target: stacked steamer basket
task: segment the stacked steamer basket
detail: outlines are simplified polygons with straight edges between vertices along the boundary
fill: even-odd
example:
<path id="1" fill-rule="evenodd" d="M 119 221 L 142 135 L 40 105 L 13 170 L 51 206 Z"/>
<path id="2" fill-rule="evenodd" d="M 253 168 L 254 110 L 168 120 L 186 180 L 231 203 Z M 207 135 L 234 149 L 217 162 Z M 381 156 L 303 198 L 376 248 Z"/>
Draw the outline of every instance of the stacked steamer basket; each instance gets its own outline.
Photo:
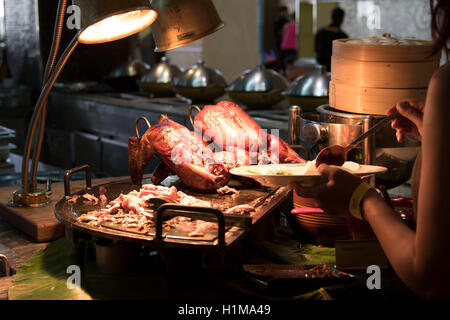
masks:
<path id="1" fill-rule="evenodd" d="M 361 114 L 384 115 L 389 108 L 399 101 L 405 99 L 420 102 L 425 102 L 428 83 L 433 73 L 439 67 L 440 55 L 432 55 L 432 42 L 428 41 L 391 38 L 386 34 L 381 37 L 374 37 L 363 39 L 341 39 L 333 42 L 332 73 L 330 85 L 330 106 L 338 110 Z"/>
<path id="2" fill-rule="evenodd" d="M 399 101 L 410 100 L 424 103 L 429 80 L 434 72 L 439 66 L 440 54 L 432 56 L 432 45 L 430 41 L 404 39 L 396 39 L 385 33 L 383 36 L 360 39 L 341 39 L 333 42 L 333 49 L 329 104 L 318 107 L 314 112 L 296 114 L 301 119 L 299 128 L 290 127 L 290 135 L 312 145 L 310 152 L 312 160 L 323 147 L 335 144 L 346 145 L 377 122 L 385 117 L 386 111 Z M 397 186 L 409 179 L 417 148 L 418 141 L 408 140 L 401 144 L 396 141 L 394 129 L 386 127 L 350 154 L 348 159 L 360 163 L 381 165 L 389 168 L 388 173 L 376 176 L 376 182 L 389 188 Z M 310 225 L 306 224 L 307 208 L 311 208 L 312 213 L 317 205 L 314 200 L 301 197 L 294 193 L 294 207 L 303 209 L 303 214 L 294 214 L 302 231 L 318 242 L 316 235 L 310 231 Z M 344 224 L 345 220 L 341 218 L 333 218 L 341 221 L 321 221 L 330 227 Z M 295 107 L 291 107 L 291 119 L 295 114 Z M 299 144 L 291 138 L 291 144 Z"/>

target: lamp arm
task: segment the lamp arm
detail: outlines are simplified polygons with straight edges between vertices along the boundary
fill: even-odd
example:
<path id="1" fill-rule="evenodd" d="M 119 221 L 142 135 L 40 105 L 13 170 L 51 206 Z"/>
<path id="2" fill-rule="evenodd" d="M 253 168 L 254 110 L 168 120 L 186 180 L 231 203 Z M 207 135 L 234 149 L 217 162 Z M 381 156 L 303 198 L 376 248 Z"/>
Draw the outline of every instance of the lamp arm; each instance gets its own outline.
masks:
<path id="1" fill-rule="evenodd" d="M 58 54 L 64 21 L 65 13 L 67 6 L 67 0 L 59 0 L 56 19 L 53 33 L 53 37 L 51 47 L 44 74 L 43 81 L 43 85 L 48 80 L 55 64 L 56 64 L 57 60 L 57 54 Z"/>
<path id="2" fill-rule="evenodd" d="M 34 110 L 28 130 L 24 149 L 22 167 L 22 179 L 23 193 L 29 193 L 30 191 L 28 177 L 28 165 L 30 157 L 32 145 L 40 115 L 45 108 L 49 93 L 71 55 L 74 51 L 79 43 L 78 41 L 79 33 L 72 40 L 62 55 L 57 64 L 43 88 Z M 35 175 L 33 178 L 36 179 Z"/>
<path id="3" fill-rule="evenodd" d="M 59 0 L 56 18 L 53 35 L 52 43 L 49 55 L 44 73 L 43 84 L 48 80 L 52 71 L 57 60 L 57 56 L 59 49 L 63 26 L 64 26 L 64 21 L 65 13 L 67 6 L 67 0 Z M 42 147 L 45 129 L 46 120 L 47 112 L 47 101 L 44 102 L 45 106 L 40 114 L 39 129 L 38 136 L 35 149 L 31 158 L 32 159 L 31 172 L 31 190 L 33 191 L 37 189 L 37 173 L 39 160 Z M 30 159 L 23 159 L 28 163 Z"/>

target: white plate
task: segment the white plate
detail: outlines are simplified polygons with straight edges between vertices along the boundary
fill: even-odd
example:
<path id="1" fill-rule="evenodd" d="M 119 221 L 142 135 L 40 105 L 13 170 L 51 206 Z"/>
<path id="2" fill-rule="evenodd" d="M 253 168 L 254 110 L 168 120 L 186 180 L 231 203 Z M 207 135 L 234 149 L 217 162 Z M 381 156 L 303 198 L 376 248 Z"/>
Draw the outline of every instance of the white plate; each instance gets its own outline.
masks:
<path id="1" fill-rule="evenodd" d="M 292 182 L 298 182 L 304 186 L 312 186 L 325 181 L 325 179 L 319 174 L 304 174 L 305 164 L 272 164 L 268 165 L 257 165 L 240 167 L 231 169 L 230 172 L 235 175 L 241 176 L 253 179 L 265 186 L 273 187 L 278 186 L 284 186 L 288 185 Z M 368 176 L 388 171 L 386 167 L 369 165 L 359 165 L 358 170 L 351 170 L 344 165 L 342 168 L 355 175 L 363 177 Z M 275 174 L 279 171 L 288 171 L 288 174 Z"/>

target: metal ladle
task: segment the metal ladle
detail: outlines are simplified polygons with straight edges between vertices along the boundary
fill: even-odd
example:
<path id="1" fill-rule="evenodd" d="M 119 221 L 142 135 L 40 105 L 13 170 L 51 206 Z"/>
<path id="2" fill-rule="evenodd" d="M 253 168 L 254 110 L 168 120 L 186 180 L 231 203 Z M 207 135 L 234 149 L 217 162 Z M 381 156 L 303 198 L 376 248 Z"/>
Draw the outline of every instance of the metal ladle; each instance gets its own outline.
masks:
<path id="1" fill-rule="evenodd" d="M 320 164 L 325 164 L 338 166 L 342 166 L 346 161 L 348 152 L 366 139 L 366 138 L 371 136 L 377 132 L 390 122 L 393 119 L 401 115 L 397 112 L 379 121 L 376 125 L 375 125 L 357 138 L 346 146 L 345 147 L 338 145 L 333 145 L 325 148 L 320 151 L 316 158 L 316 167 L 319 167 Z"/>

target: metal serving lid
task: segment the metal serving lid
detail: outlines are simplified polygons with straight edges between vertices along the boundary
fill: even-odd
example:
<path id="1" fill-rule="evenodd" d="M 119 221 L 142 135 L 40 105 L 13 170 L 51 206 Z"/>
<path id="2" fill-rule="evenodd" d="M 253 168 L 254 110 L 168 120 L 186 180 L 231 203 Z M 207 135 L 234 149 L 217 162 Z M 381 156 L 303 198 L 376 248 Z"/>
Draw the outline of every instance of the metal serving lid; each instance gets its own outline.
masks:
<path id="1" fill-rule="evenodd" d="M 316 65 L 314 72 L 306 75 L 303 75 L 295 79 L 295 80 L 283 94 L 287 96 L 304 97 L 325 97 L 329 96 L 329 83 L 331 78 L 326 70 L 325 66 L 321 65 Z"/>
<path id="2" fill-rule="evenodd" d="M 144 74 L 150 70 L 150 66 L 147 64 L 138 60 L 133 59 L 129 59 L 128 61 L 122 64 L 117 67 L 109 74 L 109 78 L 116 78 L 131 77 L 140 76 Z"/>
<path id="3" fill-rule="evenodd" d="M 221 87 L 225 88 L 227 84 L 225 80 L 220 71 L 206 66 L 205 61 L 199 60 L 198 62 L 183 73 L 178 76 L 174 79 L 173 84 L 176 88 L 177 87 L 203 88 L 208 87 Z"/>
<path id="4" fill-rule="evenodd" d="M 270 69 L 266 69 L 263 65 L 258 65 L 257 67 L 251 70 L 246 70 L 236 79 L 231 83 L 227 90 L 231 92 L 268 92 L 276 90 L 285 90 L 288 86 L 288 82 L 282 75 L 275 71 Z"/>
<path id="5" fill-rule="evenodd" d="M 143 75 L 140 81 L 143 83 L 158 83 L 167 84 L 171 83 L 176 76 L 180 75 L 184 71 L 175 65 L 170 65 L 168 57 L 162 57 L 160 62 L 150 67 L 150 71 Z"/>

